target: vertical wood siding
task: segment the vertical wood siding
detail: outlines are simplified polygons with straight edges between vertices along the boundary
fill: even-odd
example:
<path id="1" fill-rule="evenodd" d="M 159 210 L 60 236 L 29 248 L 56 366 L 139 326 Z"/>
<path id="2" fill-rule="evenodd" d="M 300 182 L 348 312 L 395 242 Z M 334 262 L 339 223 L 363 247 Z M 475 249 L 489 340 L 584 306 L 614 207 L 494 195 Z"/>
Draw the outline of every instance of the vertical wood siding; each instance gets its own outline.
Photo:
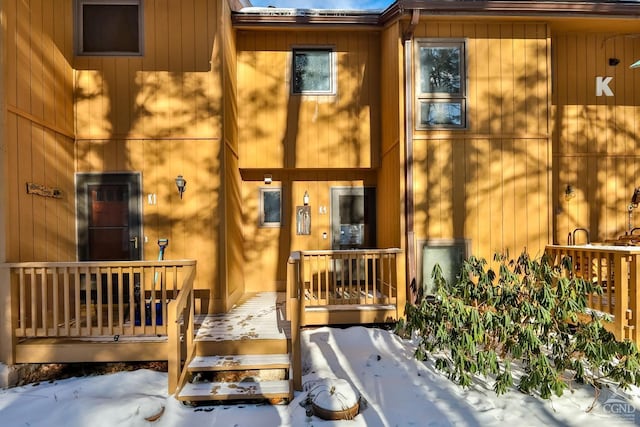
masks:
<path id="1" fill-rule="evenodd" d="M 221 293 L 224 297 L 225 305 L 224 309 L 229 310 L 243 294 L 245 290 L 244 268 L 243 223 L 243 210 L 241 180 L 239 172 L 237 118 L 238 108 L 237 103 L 237 80 L 236 35 L 231 23 L 229 7 L 227 1 L 220 2 L 222 10 L 220 14 L 223 18 L 220 31 L 222 36 L 214 48 L 214 54 L 220 54 L 220 60 L 215 62 L 221 64 L 221 69 L 218 75 L 222 80 L 222 86 L 224 93 L 224 111 L 223 132 L 224 138 L 223 191 L 222 198 L 224 205 L 224 211 L 221 210 L 223 225 L 221 245 L 225 250 L 220 265 L 220 271 L 224 278 Z"/>
<path id="2" fill-rule="evenodd" d="M 380 120 L 379 75 L 379 34 L 372 32 L 317 32 L 313 31 L 295 32 L 255 32 L 239 31 L 238 37 L 238 122 L 240 149 L 240 167 L 245 168 L 366 168 L 378 166 L 379 161 Z M 337 94 L 329 96 L 291 95 L 290 79 L 291 65 L 291 49 L 296 46 L 329 46 L 335 48 L 336 60 Z"/>
<path id="3" fill-rule="evenodd" d="M 592 241 L 612 239 L 628 231 L 628 207 L 634 188 L 640 186 L 640 93 L 640 71 L 628 66 L 640 58 L 640 39 L 626 36 L 622 29 L 613 29 L 609 32 L 559 32 L 554 35 L 554 89 L 553 97 L 555 126 L 554 131 L 554 165 L 553 182 L 556 193 L 553 200 L 555 215 L 555 243 L 566 243 L 568 234 L 577 227 L 589 228 Z M 609 85 L 615 96 L 596 96 L 596 80 L 597 76 L 614 78 Z M 574 187 L 575 197 L 567 200 L 564 194 L 567 185 Z M 640 226 L 640 211 L 635 210 L 632 219 L 632 227 Z M 617 58 L 621 62 L 616 66 L 609 65 L 609 58 Z"/>
<path id="4" fill-rule="evenodd" d="M 76 129 L 78 139 L 133 138 L 221 138 L 221 88 L 216 75 L 212 70 L 219 71 L 219 64 L 212 60 L 212 51 L 218 28 L 218 2 L 214 0 L 147 0 L 143 3 L 144 11 L 144 57 L 75 57 L 74 64 L 76 71 Z"/>
<path id="5" fill-rule="evenodd" d="M 380 55 L 384 60 L 385 65 L 381 67 L 381 133 L 382 137 L 377 189 L 378 227 L 377 232 L 378 246 L 382 248 L 396 247 L 402 249 L 404 238 L 404 166 L 405 151 L 404 134 L 404 105 L 403 56 L 399 23 L 387 28 L 382 34 Z"/>
<path id="6" fill-rule="evenodd" d="M 70 24 L 71 2 L 60 0 L 33 0 L 29 2 L 10 0 L 3 2 L 7 38 L 1 48 L 6 51 L 5 97 L 4 104 L 7 110 L 5 126 L 3 130 L 6 149 L 1 152 L 6 158 L 6 187 L 8 204 L 6 213 L 7 261 L 61 261 L 75 258 L 75 235 L 73 169 L 73 94 L 72 85 L 73 71 L 70 65 L 72 54 L 72 41 Z M 50 198 L 25 193 L 27 181 L 62 190 L 62 198 Z"/>
<path id="7" fill-rule="evenodd" d="M 282 188 L 282 211 L 283 225 L 278 228 L 259 228 L 259 187 L 266 187 L 260 179 L 262 175 L 258 172 L 247 172 L 243 174 L 242 193 L 242 202 L 244 209 L 244 274 L 247 291 L 285 291 L 286 271 L 287 261 L 292 251 L 304 250 L 331 249 L 331 187 L 358 186 L 376 186 L 376 174 L 374 170 L 367 173 L 344 171 L 338 173 L 330 170 L 312 172 L 280 171 L 274 176 L 274 180 L 269 188 Z M 295 206 L 302 206 L 305 190 L 310 195 L 311 217 L 311 235 L 296 235 Z M 319 206 L 326 206 L 326 213 L 319 213 Z M 327 233 L 327 238 L 323 239 L 323 233 Z"/>
<path id="8" fill-rule="evenodd" d="M 550 43 L 545 24 L 511 23 L 438 22 L 426 21 L 416 28 L 415 38 L 461 38 L 467 41 L 468 129 L 459 131 L 416 131 L 414 137 L 415 240 L 470 238 L 472 253 L 490 259 L 495 252 L 509 252 L 513 257 L 526 248 L 533 256 L 541 254 L 550 237 L 551 217 L 549 205 L 551 148 L 548 113 L 550 72 L 548 59 Z"/>
<path id="9" fill-rule="evenodd" d="M 228 84 L 231 96 L 233 85 L 229 77 L 234 69 L 225 70 L 223 57 L 234 50 L 232 44 L 233 32 L 222 33 L 221 16 L 229 18 L 228 11 L 222 12 L 227 3 L 214 0 L 144 0 L 144 55 L 140 57 L 75 57 L 76 159 L 78 172 L 106 172 L 139 171 L 142 175 L 144 230 L 144 258 L 150 260 L 158 257 L 157 238 L 169 238 L 165 257 L 175 259 L 195 259 L 199 262 L 195 288 L 212 290 L 208 309 L 221 309 L 225 297 L 220 278 L 227 279 L 228 271 L 220 270 L 220 256 L 228 249 L 221 245 L 220 234 L 223 206 L 231 201 L 223 199 L 225 183 L 222 176 L 223 160 L 223 84 Z M 174 180 L 177 175 L 183 175 L 187 182 L 186 191 L 181 201 Z M 147 195 L 155 195 L 157 204 L 148 204 Z M 230 132 L 226 141 L 232 141 L 236 137 Z"/>

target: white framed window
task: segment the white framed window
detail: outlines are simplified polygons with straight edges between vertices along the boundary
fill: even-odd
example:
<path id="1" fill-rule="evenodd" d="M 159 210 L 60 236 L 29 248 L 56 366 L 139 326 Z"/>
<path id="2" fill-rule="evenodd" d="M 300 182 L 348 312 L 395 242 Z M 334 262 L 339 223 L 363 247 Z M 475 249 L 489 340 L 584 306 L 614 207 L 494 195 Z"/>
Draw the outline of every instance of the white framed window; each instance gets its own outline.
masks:
<path id="1" fill-rule="evenodd" d="M 329 47 L 293 47 L 291 82 L 293 94 L 302 94 L 331 95 L 336 93 L 335 74 L 335 53 L 333 48 Z"/>
<path id="2" fill-rule="evenodd" d="M 90 55 L 101 56 L 139 56 L 143 54 L 143 21 L 142 0 L 75 0 L 75 31 L 76 51 L 77 55 L 86 56 Z"/>
<path id="3" fill-rule="evenodd" d="M 282 224 L 282 188 L 271 188 L 260 188 L 259 195 L 259 205 L 260 218 L 259 223 L 260 227 L 280 227 Z"/>
<path id="4" fill-rule="evenodd" d="M 416 128 L 421 129 L 439 128 L 452 129 L 463 129 L 467 128 L 466 112 L 467 108 L 466 101 L 466 53 L 464 40 L 442 39 L 418 39 L 416 43 L 416 112 Z"/>

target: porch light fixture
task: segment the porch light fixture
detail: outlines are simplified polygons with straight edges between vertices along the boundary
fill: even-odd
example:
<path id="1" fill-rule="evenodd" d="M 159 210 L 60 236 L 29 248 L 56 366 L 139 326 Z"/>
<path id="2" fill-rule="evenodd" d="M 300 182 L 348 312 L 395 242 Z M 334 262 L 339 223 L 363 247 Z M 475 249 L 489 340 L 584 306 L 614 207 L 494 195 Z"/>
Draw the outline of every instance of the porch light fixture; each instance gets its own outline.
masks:
<path id="1" fill-rule="evenodd" d="M 640 203 L 640 187 L 636 187 L 638 188 L 635 188 L 633 195 L 630 202 L 630 206 L 634 207 L 632 208 L 637 208 Z"/>
<path id="2" fill-rule="evenodd" d="M 304 206 L 308 206 L 309 205 L 310 197 L 307 191 L 305 191 L 303 198 L 303 202 Z"/>
<path id="3" fill-rule="evenodd" d="M 566 187 L 565 192 L 565 200 L 569 201 L 570 200 L 574 198 L 575 198 L 576 195 L 575 190 L 572 185 L 568 184 Z"/>
<path id="4" fill-rule="evenodd" d="M 183 177 L 182 175 L 178 175 L 175 180 L 176 185 L 181 199 L 182 199 L 183 192 L 184 193 L 187 182 Z"/>
<path id="5" fill-rule="evenodd" d="M 265 174 L 264 177 L 264 184 L 266 184 L 267 185 L 272 183 L 272 175 L 268 174 Z"/>
<path id="6" fill-rule="evenodd" d="M 630 66 L 631 69 L 638 68 L 640 68 L 640 60 L 637 61 Z"/>

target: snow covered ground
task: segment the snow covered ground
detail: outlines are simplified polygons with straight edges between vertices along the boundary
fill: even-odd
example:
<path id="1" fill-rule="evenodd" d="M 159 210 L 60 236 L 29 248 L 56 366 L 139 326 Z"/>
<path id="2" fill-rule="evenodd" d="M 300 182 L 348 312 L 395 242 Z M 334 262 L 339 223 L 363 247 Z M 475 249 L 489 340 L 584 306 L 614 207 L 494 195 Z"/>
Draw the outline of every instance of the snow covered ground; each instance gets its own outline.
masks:
<path id="1" fill-rule="evenodd" d="M 22 426 L 38 427 L 61 426 L 73 427 L 128 426 L 200 426 L 247 427 L 262 426 L 346 426 L 350 427 L 409 426 L 608 426 L 640 425 L 640 389 L 635 388 L 626 392 L 605 389 L 596 399 L 593 389 L 586 386 L 577 386 L 562 397 L 546 401 L 514 391 L 500 397 L 495 396 L 489 383 L 481 383 L 469 389 L 462 389 L 449 381 L 428 362 L 424 363 L 413 360 L 413 344 L 385 330 L 355 327 L 346 329 L 322 328 L 303 332 L 303 382 L 309 386 L 323 378 L 339 378 L 348 380 L 367 402 L 360 414 L 350 421 L 324 421 L 316 417 L 308 417 L 302 404 L 308 396 L 306 392 L 296 393 L 295 400 L 287 406 L 256 405 L 252 404 L 187 407 L 168 395 L 166 373 L 144 370 L 70 379 L 0 390 L 0 425 L 5 427 Z M 144 420 L 160 414 L 154 422 Z"/>

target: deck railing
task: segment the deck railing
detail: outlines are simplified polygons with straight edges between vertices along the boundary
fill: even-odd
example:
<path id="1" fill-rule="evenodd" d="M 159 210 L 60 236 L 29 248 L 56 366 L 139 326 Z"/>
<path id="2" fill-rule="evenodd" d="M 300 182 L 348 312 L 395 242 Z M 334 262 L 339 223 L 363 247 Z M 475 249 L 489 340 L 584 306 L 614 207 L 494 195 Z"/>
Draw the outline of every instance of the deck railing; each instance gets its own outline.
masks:
<path id="1" fill-rule="evenodd" d="M 640 295 L 637 290 L 640 285 L 640 247 L 584 245 L 575 246 L 547 246 L 546 252 L 555 264 L 559 264 L 563 257 L 570 257 L 573 271 L 569 273 L 599 285 L 604 292 L 600 295 L 589 295 L 589 308 L 599 313 L 604 313 L 612 316 L 612 322 L 605 326 L 614 333 L 618 339 L 630 339 L 640 345 L 640 314 L 637 310 L 640 306 Z"/>
<path id="2" fill-rule="evenodd" d="M 9 308 L 5 313 L 3 333 L 15 346 L 15 340 L 23 338 L 92 338 L 109 336 L 116 340 L 129 336 L 133 337 L 167 335 L 168 302 L 176 298 L 183 287 L 192 285 L 196 260 L 169 260 L 162 261 L 72 262 L 31 262 L 0 265 L 2 273 L 0 291 Z"/>
<path id="3" fill-rule="evenodd" d="M 392 306 L 393 317 L 397 319 L 403 315 L 405 300 L 405 290 L 404 285 L 399 286 L 399 256 L 403 253 L 399 248 L 386 249 L 338 250 L 299 251 L 292 253 L 288 261 L 287 282 L 287 318 L 291 323 L 292 356 L 294 387 L 301 391 L 301 361 L 299 328 L 308 324 L 306 313 L 307 309 L 320 308 L 339 311 L 381 308 L 387 310 Z M 357 323 L 360 318 L 354 318 L 353 323 Z"/>
<path id="4" fill-rule="evenodd" d="M 193 285 L 196 271 L 195 264 L 185 277 L 177 298 L 169 302 L 167 310 L 168 314 L 167 330 L 168 336 L 168 390 L 169 394 L 175 393 L 178 387 L 183 385 L 187 379 L 187 362 L 195 355 L 195 294 Z"/>

